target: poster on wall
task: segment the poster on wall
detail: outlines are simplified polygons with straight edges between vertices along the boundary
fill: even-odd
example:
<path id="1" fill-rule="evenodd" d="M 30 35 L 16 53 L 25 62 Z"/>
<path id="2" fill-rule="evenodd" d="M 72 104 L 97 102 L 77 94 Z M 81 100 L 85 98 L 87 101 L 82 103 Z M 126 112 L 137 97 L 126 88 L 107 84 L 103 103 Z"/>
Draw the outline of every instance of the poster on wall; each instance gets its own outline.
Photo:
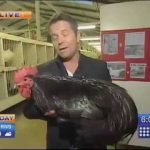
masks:
<path id="1" fill-rule="evenodd" d="M 107 62 L 107 66 L 108 68 L 112 79 L 125 79 L 126 77 L 126 62 L 122 61 L 110 61 L 112 62 Z"/>
<path id="2" fill-rule="evenodd" d="M 131 63 L 130 66 L 130 78 L 139 78 L 144 79 L 145 77 L 146 68 L 147 64 L 145 63 Z"/>
<path id="3" fill-rule="evenodd" d="M 102 59 L 108 62 L 108 68 L 109 68 L 112 80 L 136 81 L 150 81 L 150 28 L 141 28 L 137 29 L 130 29 L 106 31 L 101 31 L 101 37 L 102 41 L 101 45 L 102 55 Z"/>
<path id="4" fill-rule="evenodd" d="M 144 58 L 144 54 L 145 42 L 145 32 L 133 32 L 131 33 L 125 33 L 125 58 Z"/>
<path id="5" fill-rule="evenodd" d="M 104 35 L 103 36 L 103 52 L 104 54 L 113 55 L 118 54 L 118 34 L 106 34 Z"/>

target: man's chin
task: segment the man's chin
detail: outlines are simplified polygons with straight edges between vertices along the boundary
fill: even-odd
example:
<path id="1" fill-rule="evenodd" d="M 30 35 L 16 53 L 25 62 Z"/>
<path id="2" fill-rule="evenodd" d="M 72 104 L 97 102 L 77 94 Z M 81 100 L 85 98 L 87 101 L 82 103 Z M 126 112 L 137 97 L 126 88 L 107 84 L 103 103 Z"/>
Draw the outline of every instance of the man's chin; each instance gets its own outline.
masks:
<path id="1" fill-rule="evenodd" d="M 65 61 L 69 61 L 71 58 L 71 57 L 64 55 L 60 55 L 58 56 L 62 59 L 61 60 Z"/>

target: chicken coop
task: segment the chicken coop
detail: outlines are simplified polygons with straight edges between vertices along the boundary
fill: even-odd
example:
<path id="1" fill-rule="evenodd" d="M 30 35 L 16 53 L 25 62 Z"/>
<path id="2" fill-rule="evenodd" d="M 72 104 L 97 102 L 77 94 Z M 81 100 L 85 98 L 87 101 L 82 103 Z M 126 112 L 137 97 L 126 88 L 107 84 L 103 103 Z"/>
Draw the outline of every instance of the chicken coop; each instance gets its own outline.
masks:
<path id="1" fill-rule="evenodd" d="M 1 111 L 7 107 L 16 103 L 17 103 L 23 99 L 18 93 L 16 86 L 15 88 L 14 79 L 14 73 L 23 66 L 35 66 L 45 62 L 54 58 L 54 52 L 53 45 L 50 43 L 43 42 L 12 35 L 7 34 L 3 33 L 0 33 L 0 103 L 1 103 L 0 107 L 0 111 Z M 9 102 L 7 104 L 6 100 L 7 101 Z"/>

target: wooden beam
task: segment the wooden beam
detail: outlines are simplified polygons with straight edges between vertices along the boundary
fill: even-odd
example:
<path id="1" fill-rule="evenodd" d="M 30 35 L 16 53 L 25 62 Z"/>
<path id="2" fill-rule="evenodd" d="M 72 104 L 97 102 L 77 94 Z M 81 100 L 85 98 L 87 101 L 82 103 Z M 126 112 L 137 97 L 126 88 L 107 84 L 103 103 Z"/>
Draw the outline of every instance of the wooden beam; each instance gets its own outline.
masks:
<path id="1" fill-rule="evenodd" d="M 55 7 L 54 6 L 50 1 L 42 1 L 47 7 L 52 9 L 57 13 L 55 14 L 60 14 L 61 12 L 61 10 Z"/>
<path id="2" fill-rule="evenodd" d="M 35 1 L 35 11 L 36 25 L 36 32 L 37 40 L 40 40 L 41 36 L 40 22 L 40 1 Z"/>

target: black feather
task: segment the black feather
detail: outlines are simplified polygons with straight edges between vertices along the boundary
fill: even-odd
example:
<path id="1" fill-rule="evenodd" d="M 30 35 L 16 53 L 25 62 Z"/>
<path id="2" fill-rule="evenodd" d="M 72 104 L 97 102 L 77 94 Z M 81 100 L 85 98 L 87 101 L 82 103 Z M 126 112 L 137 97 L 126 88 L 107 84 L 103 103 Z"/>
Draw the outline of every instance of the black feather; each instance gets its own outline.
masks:
<path id="1" fill-rule="evenodd" d="M 83 143 L 89 144 L 102 144 L 104 145 L 116 143 L 124 137 L 130 134 L 134 133 L 137 127 L 137 109 L 135 104 L 133 100 L 130 96 L 125 89 L 113 83 L 106 81 L 101 81 L 89 79 L 85 79 L 81 80 L 73 78 L 55 77 L 53 76 L 42 75 L 33 77 L 34 85 L 32 89 L 32 93 L 34 98 L 35 103 L 40 110 L 44 113 L 50 110 L 54 110 L 58 113 L 58 122 L 65 121 L 71 122 L 78 127 L 76 131 L 77 135 L 77 142 L 81 147 Z"/>

